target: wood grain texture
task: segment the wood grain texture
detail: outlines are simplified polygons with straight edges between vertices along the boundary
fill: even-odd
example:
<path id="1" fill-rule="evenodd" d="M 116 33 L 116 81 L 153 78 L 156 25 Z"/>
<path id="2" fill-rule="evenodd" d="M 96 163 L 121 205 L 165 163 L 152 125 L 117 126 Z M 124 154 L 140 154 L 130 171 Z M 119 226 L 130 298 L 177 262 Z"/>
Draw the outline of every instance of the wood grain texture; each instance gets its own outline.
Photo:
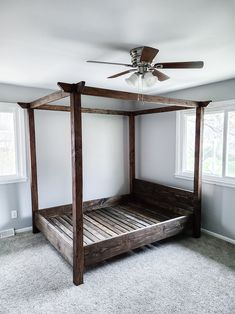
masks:
<path id="1" fill-rule="evenodd" d="M 121 235 L 99 242 L 89 245 L 85 247 L 85 266 L 91 265 L 110 258 L 128 251 L 151 243 L 165 238 L 170 237 L 182 232 L 186 225 L 187 221 L 187 217 L 180 217 L 173 219 L 146 227 L 131 231 Z"/>
<path id="2" fill-rule="evenodd" d="M 193 192 L 171 187 L 166 186 L 159 184 L 148 182 L 143 180 L 135 179 L 133 187 L 133 193 L 135 198 L 144 202 L 154 205 L 158 208 L 165 210 L 169 210 L 175 213 L 182 215 L 189 215 L 193 213 L 194 209 L 195 196 Z"/>
<path id="3" fill-rule="evenodd" d="M 191 109 L 190 107 L 180 106 L 168 106 L 166 107 L 156 108 L 140 110 L 134 111 L 134 115 L 143 115 L 148 114 L 161 113 L 175 111 L 182 110 Z"/>
<path id="4" fill-rule="evenodd" d="M 109 207 L 114 206 L 121 204 L 126 201 L 129 200 L 130 196 L 129 194 L 125 194 L 127 195 L 122 195 L 99 199 L 91 200 L 83 202 L 83 211 L 84 213 L 90 211 L 96 210 L 96 209 Z M 71 214 L 72 212 L 72 204 L 67 204 L 65 205 L 61 205 L 54 207 L 40 209 L 40 214 L 44 216 L 45 217 L 51 217 L 59 215 L 64 215 Z"/>
<path id="5" fill-rule="evenodd" d="M 40 98 L 30 103 L 29 104 L 31 109 L 37 108 L 43 105 L 51 102 L 56 101 L 69 96 L 71 94 L 61 91 L 57 91 L 45 96 Z"/>
<path id="6" fill-rule="evenodd" d="M 130 116 L 129 119 L 129 177 L 130 189 L 130 193 L 134 192 L 133 191 L 133 181 L 135 177 L 135 116 Z"/>
<path id="7" fill-rule="evenodd" d="M 105 198 L 98 199 L 92 200 L 87 201 L 83 202 L 83 212 L 85 212 L 95 210 L 100 208 L 104 208 L 112 206 L 115 206 L 126 201 L 129 197 L 129 196 L 127 193 L 126 195 L 122 195 Z"/>
<path id="8" fill-rule="evenodd" d="M 37 172 L 37 168 L 36 151 L 36 147 L 35 128 L 35 124 L 34 113 L 33 109 L 28 109 L 28 114 L 29 132 L 29 136 L 30 156 L 30 166 L 31 170 L 30 174 L 31 182 L 31 194 L 32 214 L 32 225 L 33 233 L 37 233 L 38 231 L 35 221 L 35 214 L 38 210 L 38 191 Z"/>
<path id="9" fill-rule="evenodd" d="M 60 253 L 71 265 L 73 262 L 73 249 L 72 240 L 48 221 L 47 219 L 38 213 L 37 213 L 35 218 L 35 222 L 38 229 L 43 233 L 46 238 Z"/>
<path id="10" fill-rule="evenodd" d="M 114 90 L 105 89 L 93 87 L 85 86 L 82 92 L 83 95 L 111 98 L 116 99 L 129 100 L 138 101 L 139 97 L 139 94 Z M 194 108 L 197 107 L 198 103 L 197 101 L 186 100 L 180 99 L 170 98 L 158 96 L 150 95 L 142 95 L 141 98 L 144 102 L 163 104 L 171 104 L 179 106 L 188 107 Z"/>
<path id="11" fill-rule="evenodd" d="M 202 172 L 202 156 L 203 126 L 204 108 L 199 106 L 196 110 L 195 136 L 195 148 L 194 169 L 194 183 L 195 205 L 194 203 L 195 208 L 194 212 L 193 229 L 194 237 L 198 238 L 201 234 L 201 194 Z"/>
<path id="12" fill-rule="evenodd" d="M 75 92 L 70 95 L 71 109 L 71 136 L 72 158 L 72 204 L 73 226 L 73 281 L 75 285 L 83 284 L 84 260 L 83 237 L 83 193 L 82 152 L 82 130 L 81 107 L 81 94 L 76 92 Z"/>
<path id="13" fill-rule="evenodd" d="M 111 207 L 101 208 L 84 213 L 84 222 L 83 243 L 85 254 L 85 265 L 87 266 L 104 260 L 138 247 L 144 245 L 175 235 L 185 230 L 188 223 L 189 217 L 185 216 L 179 216 L 175 217 L 171 212 L 164 216 L 158 210 L 142 207 L 138 202 L 133 204 L 125 203 L 121 205 L 116 205 Z M 45 217 L 39 211 L 36 216 L 37 225 L 56 249 L 72 264 L 74 263 L 72 245 L 73 247 L 73 222 L 71 214 L 63 215 L 58 209 L 58 215 Z"/>
<path id="14" fill-rule="evenodd" d="M 106 109 L 92 108 L 81 108 L 81 112 L 84 113 L 97 114 L 112 115 L 116 115 L 129 116 L 133 113 L 129 111 L 119 110 Z M 59 111 L 66 112 L 70 112 L 70 106 L 59 105 L 45 104 L 34 109 L 40 110 Z M 28 104 L 24 105 L 24 108 L 28 108 L 25 106 Z"/>

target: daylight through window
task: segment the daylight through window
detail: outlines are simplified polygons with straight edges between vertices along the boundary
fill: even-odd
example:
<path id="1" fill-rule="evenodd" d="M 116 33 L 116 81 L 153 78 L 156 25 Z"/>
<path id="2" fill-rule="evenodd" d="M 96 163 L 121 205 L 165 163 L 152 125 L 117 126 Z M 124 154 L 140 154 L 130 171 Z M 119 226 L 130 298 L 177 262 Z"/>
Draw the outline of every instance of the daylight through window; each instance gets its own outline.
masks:
<path id="1" fill-rule="evenodd" d="M 6 104 L 0 103 L 0 183 L 4 183 L 7 181 L 12 181 L 21 179 L 25 177 L 25 151 L 24 130 L 23 111 L 15 104 Z"/>
<path id="2" fill-rule="evenodd" d="M 233 180 L 235 181 L 235 106 L 214 107 L 205 109 L 204 122 L 203 149 L 203 173 L 204 177 L 213 178 Z M 195 133 L 195 113 L 190 110 L 178 113 L 177 134 L 179 145 L 177 155 L 177 168 L 176 175 L 192 176 L 194 169 L 194 155 Z"/>

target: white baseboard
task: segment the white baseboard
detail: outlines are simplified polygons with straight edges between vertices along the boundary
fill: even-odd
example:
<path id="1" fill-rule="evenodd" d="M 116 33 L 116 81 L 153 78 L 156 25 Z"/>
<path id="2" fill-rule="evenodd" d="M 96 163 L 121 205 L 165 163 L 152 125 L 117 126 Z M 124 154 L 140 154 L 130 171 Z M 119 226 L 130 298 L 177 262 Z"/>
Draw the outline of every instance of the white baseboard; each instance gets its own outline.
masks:
<path id="1" fill-rule="evenodd" d="M 15 232 L 16 234 L 20 234 L 26 232 L 32 231 L 32 227 L 25 227 L 27 228 L 16 229 Z"/>
<path id="2" fill-rule="evenodd" d="M 232 244 L 235 244 L 235 240 L 225 236 L 219 234 L 202 228 L 201 231 L 204 233 L 212 236 L 223 240 Z"/>

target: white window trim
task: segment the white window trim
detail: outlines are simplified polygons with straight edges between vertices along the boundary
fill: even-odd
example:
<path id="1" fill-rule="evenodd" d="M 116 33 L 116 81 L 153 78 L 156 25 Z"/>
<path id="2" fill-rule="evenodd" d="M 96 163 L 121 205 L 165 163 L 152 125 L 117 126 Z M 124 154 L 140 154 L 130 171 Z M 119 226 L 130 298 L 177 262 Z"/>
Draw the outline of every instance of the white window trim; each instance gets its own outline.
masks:
<path id="1" fill-rule="evenodd" d="M 16 149 L 15 147 L 16 155 L 16 165 L 17 173 L 16 175 L 12 175 L 0 176 L 0 184 L 7 184 L 11 183 L 24 182 L 27 180 L 26 165 L 26 154 L 25 131 L 25 126 L 24 111 L 17 105 L 19 104 L 12 103 L 0 102 L 0 111 L 3 112 L 7 112 L 14 113 L 14 127 L 16 143 Z"/>
<path id="2" fill-rule="evenodd" d="M 189 172 L 183 172 L 182 158 L 183 154 L 182 153 L 183 144 L 182 143 L 183 139 L 182 128 L 183 118 L 183 114 L 195 112 L 195 110 L 188 109 L 187 111 L 180 111 L 176 112 L 176 155 L 175 176 L 176 178 L 188 180 L 193 181 L 194 177 L 193 173 Z M 226 159 L 227 153 L 227 141 L 228 119 L 228 113 L 231 109 L 235 110 L 235 99 L 231 99 L 233 100 L 229 100 L 217 102 L 211 102 L 207 108 L 206 107 L 206 112 L 221 112 L 222 109 L 225 113 L 224 128 L 224 132 L 223 136 L 224 140 L 223 161 Z M 209 184 L 230 187 L 235 189 L 235 178 L 224 175 L 226 174 L 226 164 L 227 163 L 223 162 L 222 177 L 214 175 L 208 175 L 202 174 L 202 181 Z"/>

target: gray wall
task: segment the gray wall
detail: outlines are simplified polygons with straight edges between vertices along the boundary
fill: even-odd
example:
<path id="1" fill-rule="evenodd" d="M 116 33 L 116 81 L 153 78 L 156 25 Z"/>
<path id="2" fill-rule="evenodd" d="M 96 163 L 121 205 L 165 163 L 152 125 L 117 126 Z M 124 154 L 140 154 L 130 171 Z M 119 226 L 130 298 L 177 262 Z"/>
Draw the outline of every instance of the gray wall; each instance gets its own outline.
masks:
<path id="1" fill-rule="evenodd" d="M 166 113 L 147 115 L 138 118 L 137 138 L 138 148 L 138 176 L 143 179 L 188 189 L 192 189 L 192 181 L 175 178 L 175 167 L 176 137 L 175 133 L 176 129 L 176 112 Z M 202 222 L 203 228 L 230 238 L 235 239 L 235 188 L 221 186 L 213 184 L 203 183 L 202 188 L 203 192 L 202 199 Z M 167 96 L 190 99 L 201 100 L 209 100 L 218 101 L 231 99 L 235 99 L 235 79 L 226 81 L 183 90 L 172 93 L 168 93 Z"/>
<path id="2" fill-rule="evenodd" d="M 83 154 L 84 176 L 84 200 L 106 197 L 114 195 L 128 193 L 128 122 L 127 117 L 83 114 Z M 39 195 L 39 205 L 41 208 L 57 205 L 71 203 L 71 181 L 70 126 L 70 113 L 62 112 L 36 111 L 35 116 L 38 173 Z M 0 185 L 0 230 L 11 228 L 17 229 L 31 226 L 31 207 L 30 184 L 28 179 L 26 182 Z M 0 101 L 14 102 L 21 101 L 29 101 L 51 92 L 47 90 L 6 85 L 1 84 L 0 87 Z M 85 106 L 110 107 L 128 108 L 133 107 L 131 103 L 114 101 L 106 99 L 88 97 L 84 97 L 83 102 Z M 18 209 L 18 219 L 11 219 L 10 212 L 15 209 Z M 29 168 L 29 164 L 27 160 L 27 168 Z"/>

